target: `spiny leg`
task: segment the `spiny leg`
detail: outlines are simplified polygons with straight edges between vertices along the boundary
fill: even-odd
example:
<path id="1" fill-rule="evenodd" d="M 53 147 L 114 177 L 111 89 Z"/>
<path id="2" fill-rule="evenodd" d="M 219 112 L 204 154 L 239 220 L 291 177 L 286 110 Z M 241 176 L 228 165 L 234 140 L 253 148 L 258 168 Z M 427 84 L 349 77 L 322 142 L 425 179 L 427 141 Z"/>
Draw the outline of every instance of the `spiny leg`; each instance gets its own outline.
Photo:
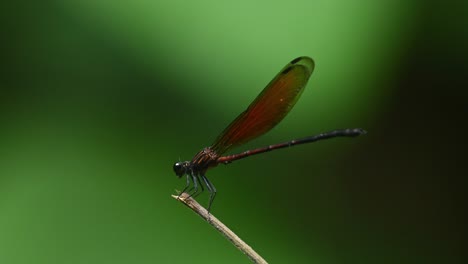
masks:
<path id="1" fill-rule="evenodd" d="M 199 185 L 201 189 L 201 191 L 199 192 L 194 192 L 192 195 L 193 198 L 197 197 L 199 195 L 204 192 L 203 182 L 201 181 L 199 176 L 196 177 L 198 182 L 200 183 Z"/>
<path id="2" fill-rule="evenodd" d="M 207 182 L 209 183 L 212 190 L 212 192 L 210 196 L 210 202 L 209 206 L 208 211 L 210 211 L 211 206 L 214 200 L 217 193 L 217 190 L 213 184 L 209 181 Z"/>
<path id="3" fill-rule="evenodd" d="M 217 191 L 213 184 L 209 181 L 205 175 L 201 175 L 201 176 L 205 183 L 210 193 L 210 197 L 207 211 L 210 212 L 210 209 L 216 195 Z"/>
<path id="4" fill-rule="evenodd" d="M 186 184 L 185 188 L 181 191 L 179 195 L 185 192 L 190 186 L 190 176 L 188 173 L 186 176 Z"/>
<path id="5" fill-rule="evenodd" d="M 188 193 L 189 193 L 189 197 L 191 197 L 196 194 L 197 194 L 198 190 L 198 181 L 197 176 L 193 175 L 191 175 L 193 183 L 193 188 L 190 189 Z"/>
<path id="6" fill-rule="evenodd" d="M 212 186 L 210 184 L 208 179 L 204 176 L 202 176 L 202 178 L 205 183 L 210 194 L 210 198 L 208 208 L 207 210 L 209 215 L 211 204 L 211 198 L 213 191 Z"/>
<path id="7" fill-rule="evenodd" d="M 195 180 L 194 173 L 191 169 L 190 173 L 187 174 L 187 182 L 189 182 L 189 178 L 191 178 L 193 183 L 193 186 L 189 189 L 186 191 L 187 195 L 188 193 L 190 198 L 191 195 L 190 194 L 196 187 L 197 189 L 197 182 Z"/>

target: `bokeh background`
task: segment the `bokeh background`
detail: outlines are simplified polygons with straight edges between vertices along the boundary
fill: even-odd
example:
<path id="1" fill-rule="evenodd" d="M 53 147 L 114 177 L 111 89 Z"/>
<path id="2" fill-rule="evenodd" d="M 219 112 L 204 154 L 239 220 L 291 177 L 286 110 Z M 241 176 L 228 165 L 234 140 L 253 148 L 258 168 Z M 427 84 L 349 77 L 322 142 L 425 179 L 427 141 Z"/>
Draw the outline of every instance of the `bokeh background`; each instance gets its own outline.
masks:
<path id="1" fill-rule="evenodd" d="M 318 0 L 262 1 L 55 1 L 4 1 L 0 9 L 2 30 L 0 116 L 0 263 L 248 263 L 248 259 L 195 214 L 169 196 L 186 182 L 176 178 L 171 169 L 176 160 L 189 160 L 200 149 L 211 144 L 218 134 L 246 107 L 277 72 L 294 57 L 305 55 L 315 58 L 316 69 L 302 97 L 286 119 L 269 133 L 236 151 L 262 146 L 337 128 L 362 127 L 369 131 L 368 135 L 354 139 L 335 139 L 264 154 L 214 169 L 207 174 L 219 191 L 212 212 L 272 263 L 463 263 L 466 256 L 464 202 L 466 187 L 465 129 L 467 114 L 467 3 L 462 1 L 340 1 Z M 209 195 L 203 194 L 197 200 L 206 204 Z"/>

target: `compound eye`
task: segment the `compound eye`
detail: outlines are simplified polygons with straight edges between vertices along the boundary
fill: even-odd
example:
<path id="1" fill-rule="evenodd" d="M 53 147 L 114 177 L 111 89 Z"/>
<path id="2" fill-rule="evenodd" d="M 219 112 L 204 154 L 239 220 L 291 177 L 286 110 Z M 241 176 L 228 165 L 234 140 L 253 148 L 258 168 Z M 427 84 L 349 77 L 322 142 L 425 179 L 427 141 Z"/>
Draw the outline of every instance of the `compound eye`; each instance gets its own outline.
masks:
<path id="1" fill-rule="evenodd" d="M 173 169 L 176 175 L 179 177 L 183 176 L 185 173 L 185 167 L 183 163 L 184 162 L 177 162 L 173 165 Z"/>

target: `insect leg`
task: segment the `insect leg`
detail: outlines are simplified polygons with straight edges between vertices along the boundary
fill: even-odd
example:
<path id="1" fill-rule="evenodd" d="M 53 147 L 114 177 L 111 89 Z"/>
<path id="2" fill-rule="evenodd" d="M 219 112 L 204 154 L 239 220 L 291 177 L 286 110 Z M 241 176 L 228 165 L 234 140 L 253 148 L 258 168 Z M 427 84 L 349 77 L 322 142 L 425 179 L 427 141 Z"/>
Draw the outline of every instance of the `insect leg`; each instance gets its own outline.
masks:
<path id="1" fill-rule="evenodd" d="M 180 194 L 184 193 L 190 186 L 190 176 L 188 173 L 186 176 L 186 185 L 184 189 L 180 192 Z"/>
<path id="2" fill-rule="evenodd" d="M 196 177 L 198 182 L 200 183 L 199 186 L 201 189 L 201 191 L 200 192 L 196 192 L 192 194 L 193 199 L 194 198 L 198 196 L 199 195 L 204 192 L 203 182 L 201 181 L 200 176 L 198 176 Z"/>
<path id="3" fill-rule="evenodd" d="M 207 211 L 210 212 L 210 209 L 216 195 L 216 188 L 214 186 L 208 179 L 205 175 L 201 175 L 201 177 L 204 181 L 210 193 L 210 197 Z"/>

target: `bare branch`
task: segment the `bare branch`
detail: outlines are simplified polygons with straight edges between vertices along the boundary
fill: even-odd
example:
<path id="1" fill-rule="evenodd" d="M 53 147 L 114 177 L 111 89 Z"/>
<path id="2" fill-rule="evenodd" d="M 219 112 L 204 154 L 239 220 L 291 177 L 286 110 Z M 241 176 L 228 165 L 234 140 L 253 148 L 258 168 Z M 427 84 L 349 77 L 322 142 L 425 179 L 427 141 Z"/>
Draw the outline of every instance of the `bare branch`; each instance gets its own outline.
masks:
<path id="1" fill-rule="evenodd" d="M 216 229 L 232 243 L 241 251 L 245 254 L 255 263 L 267 263 L 264 259 L 242 240 L 231 230 L 226 226 L 219 220 L 211 214 L 209 214 L 207 210 L 191 197 L 187 193 L 183 193 L 178 196 L 173 194 L 172 197 L 180 201 L 197 213 L 201 217 L 205 220 Z"/>

